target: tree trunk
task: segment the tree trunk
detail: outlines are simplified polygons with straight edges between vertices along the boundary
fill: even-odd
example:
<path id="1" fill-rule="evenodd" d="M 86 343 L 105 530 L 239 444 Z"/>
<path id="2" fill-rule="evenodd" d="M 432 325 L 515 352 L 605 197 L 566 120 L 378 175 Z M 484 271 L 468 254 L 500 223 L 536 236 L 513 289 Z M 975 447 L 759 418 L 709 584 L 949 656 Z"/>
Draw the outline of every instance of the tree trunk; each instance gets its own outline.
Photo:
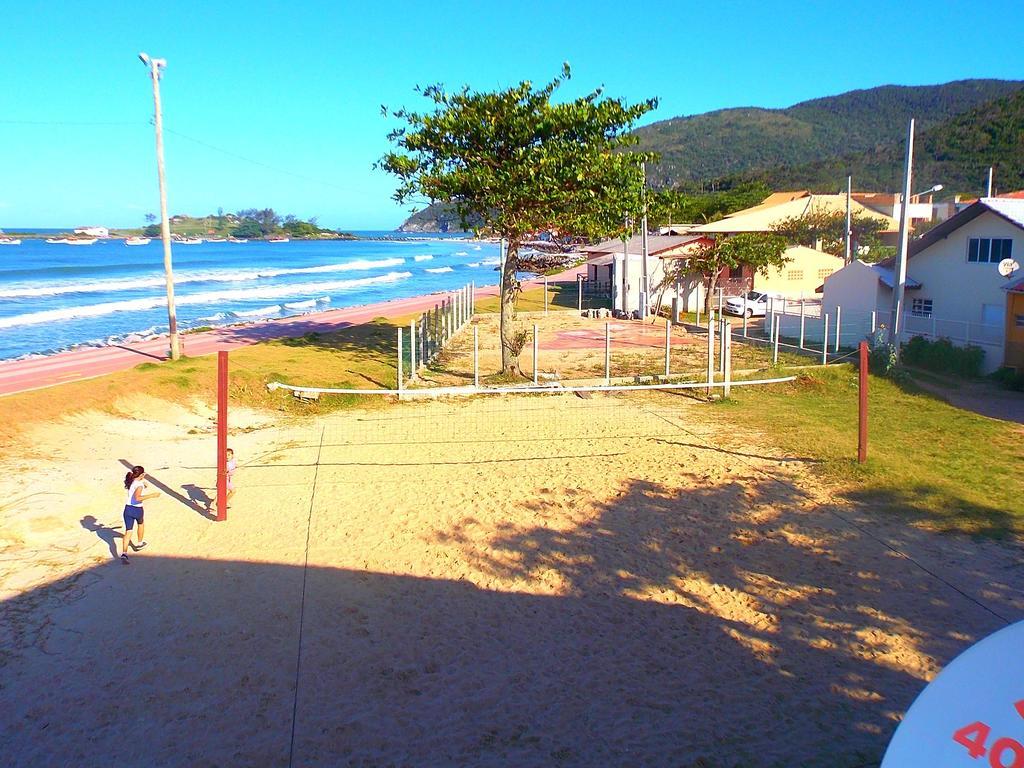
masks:
<path id="1" fill-rule="evenodd" d="M 517 240 L 510 239 L 508 245 L 506 256 L 501 268 L 500 297 L 500 334 L 502 358 L 502 373 L 506 375 L 520 375 L 518 355 L 514 348 L 512 339 L 514 332 L 513 322 L 514 314 L 514 304 L 519 285 L 516 276 L 518 261 L 518 251 L 520 244 Z"/>
<path id="2" fill-rule="evenodd" d="M 715 308 L 716 290 L 721 269 L 708 275 L 707 282 L 707 289 L 705 295 L 705 313 L 710 315 L 711 310 Z"/>

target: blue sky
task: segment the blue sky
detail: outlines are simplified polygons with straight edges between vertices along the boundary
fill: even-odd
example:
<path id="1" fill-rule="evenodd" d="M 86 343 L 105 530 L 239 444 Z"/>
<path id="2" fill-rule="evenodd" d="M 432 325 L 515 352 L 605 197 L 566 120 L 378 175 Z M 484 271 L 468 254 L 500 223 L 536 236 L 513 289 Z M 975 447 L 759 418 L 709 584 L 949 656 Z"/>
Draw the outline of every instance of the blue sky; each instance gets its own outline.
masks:
<path id="1" fill-rule="evenodd" d="M 570 98 L 603 83 L 608 94 L 634 101 L 657 95 L 662 103 L 646 122 L 734 106 L 783 107 L 805 99 L 889 83 L 915 85 L 978 77 L 1024 79 L 1024 1 L 998 0 L 974 6 L 943 1 L 886 3 L 865 11 L 850 3 L 814 2 L 515 2 L 308 3 L 249 2 L 232 7 L 216 3 L 169 2 L 7 3 L 4 13 L 0 63 L 0 228 L 87 225 L 135 226 L 158 207 L 149 82 L 137 52 L 168 59 L 163 92 L 166 136 L 170 212 L 193 214 L 267 206 L 332 226 L 356 229 L 393 228 L 405 212 L 390 200 L 394 181 L 371 166 L 388 147 L 379 105 L 421 107 L 412 87 L 433 82 L 487 89 L 551 78 L 568 59 L 574 79 L 563 91 Z"/>

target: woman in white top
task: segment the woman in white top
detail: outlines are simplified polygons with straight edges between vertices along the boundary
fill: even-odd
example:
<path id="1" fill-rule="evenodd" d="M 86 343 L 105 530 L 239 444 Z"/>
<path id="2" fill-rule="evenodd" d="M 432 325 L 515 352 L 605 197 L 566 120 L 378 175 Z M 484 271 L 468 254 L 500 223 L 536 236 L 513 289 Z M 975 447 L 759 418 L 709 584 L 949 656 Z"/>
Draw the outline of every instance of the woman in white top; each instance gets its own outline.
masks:
<path id="1" fill-rule="evenodd" d="M 128 492 L 123 514 L 125 526 L 125 532 L 122 538 L 122 548 L 121 561 L 126 564 L 129 562 L 127 552 L 129 546 L 134 523 L 138 522 L 136 551 L 145 547 L 146 543 L 144 539 L 144 513 L 143 504 L 144 500 L 159 497 L 159 492 L 145 493 L 149 486 L 145 479 L 145 469 L 141 466 L 134 466 L 126 475 L 124 481 L 125 488 Z"/>

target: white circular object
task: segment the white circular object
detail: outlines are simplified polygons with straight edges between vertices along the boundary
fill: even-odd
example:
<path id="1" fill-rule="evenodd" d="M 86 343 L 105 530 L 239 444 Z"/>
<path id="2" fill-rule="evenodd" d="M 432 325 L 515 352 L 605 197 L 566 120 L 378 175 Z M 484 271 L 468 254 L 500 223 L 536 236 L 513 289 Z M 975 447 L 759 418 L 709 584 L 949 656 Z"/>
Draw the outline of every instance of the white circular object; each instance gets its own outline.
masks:
<path id="1" fill-rule="evenodd" d="M 970 647 L 951 662 L 920 694 L 908 711 L 888 747 L 881 768 L 955 768 L 973 766 L 977 768 L 1024 768 L 1024 653 L 1024 620 L 1005 628 Z"/>
<path id="2" fill-rule="evenodd" d="M 1019 265 L 1015 260 L 1008 258 L 1001 261 L 998 266 L 999 274 L 1005 277 L 1009 277 L 1014 272 L 1019 269 Z"/>

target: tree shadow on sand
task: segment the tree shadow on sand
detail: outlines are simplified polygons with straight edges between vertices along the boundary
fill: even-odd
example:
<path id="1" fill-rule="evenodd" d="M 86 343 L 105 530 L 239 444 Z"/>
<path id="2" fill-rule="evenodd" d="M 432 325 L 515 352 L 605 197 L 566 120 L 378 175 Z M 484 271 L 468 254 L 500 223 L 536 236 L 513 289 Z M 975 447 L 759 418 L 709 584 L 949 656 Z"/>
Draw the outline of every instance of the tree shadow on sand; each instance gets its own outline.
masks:
<path id="1" fill-rule="evenodd" d="M 124 733 L 125 691 L 131 691 L 131 724 L 150 736 L 119 743 L 119 760 L 127 764 L 645 766 L 688 768 L 805 766 L 843 768 L 876 765 L 900 715 L 935 672 L 966 646 L 1001 626 L 996 618 L 837 519 L 790 485 L 771 480 L 701 486 L 682 494 L 648 482 L 629 481 L 593 514 L 570 514 L 553 499 L 586 498 L 586 488 L 563 488 L 522 501 L 534 522 L 481 539 L 471 516 L 433 536 L 447 553 L 460 549 L 465 568 L 443 579 L 338 568 L 140 555 L 130 570 L 104 564 L 6 600 L 0 612 L 0 678 L 5 704 L 0 731 L 9 765 L 80 764 Z M 331 557 L 312 536 L 310 563 Z M 96 663 L 109 658 L 154 659 L 152 664 Z M 143 606 L 119 619 L 117 612 L 129 604 Z"/>

